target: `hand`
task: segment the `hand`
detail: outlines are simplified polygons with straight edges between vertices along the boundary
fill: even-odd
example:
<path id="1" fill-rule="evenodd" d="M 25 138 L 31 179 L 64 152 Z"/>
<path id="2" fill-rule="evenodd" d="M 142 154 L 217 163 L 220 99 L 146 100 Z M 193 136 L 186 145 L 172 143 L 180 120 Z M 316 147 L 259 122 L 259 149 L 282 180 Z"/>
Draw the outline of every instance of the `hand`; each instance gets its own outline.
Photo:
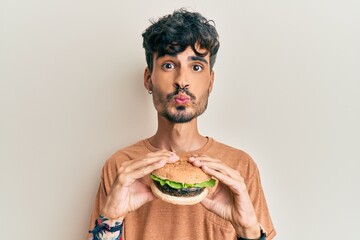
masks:
<path id="1" fill-rule="evenodd" d="M 203 155 L 189 158 L 189 160 L 193 165 L 201 168 L 206 173 L 216 178 L 219 182 L 215 192 L 204 199 L 201 203 L 204 207 L 221 217 L 231 222 L 239 236 L 249 238 L 259 238 L 260 234 L 259 226 L 253 205 L 249 196 L 246 185 L 239 172 L 229 167 L 219 160 Z"/>
<path id="2" fill-rule="evenodd" d="M 111 188 L 110 192 L 106 199 L 104 207 L 102 209 L 100 214 L 111 219 L 117 219 L 118 221 L 122 221 L 128 213 L 137 209 L 146 203 L 154 199 L 155 197 L 152 193 L 148 185 L 145 182 L 143 178 L 155 170 L 161 168 L 167 163 L 173 163 L 180 159 L 175 153 L 164 150 L 152 153 L 149 153 L 145 156 L 140 158 L 122 162 L 115 181 Z"/>

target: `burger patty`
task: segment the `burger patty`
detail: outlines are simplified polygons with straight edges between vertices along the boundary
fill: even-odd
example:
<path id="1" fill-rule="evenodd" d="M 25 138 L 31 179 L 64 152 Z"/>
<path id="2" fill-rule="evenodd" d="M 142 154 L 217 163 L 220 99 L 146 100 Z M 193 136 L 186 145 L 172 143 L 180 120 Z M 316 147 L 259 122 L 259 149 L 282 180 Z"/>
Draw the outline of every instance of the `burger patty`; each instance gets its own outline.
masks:
<path id="1" fill-rule="evenodd" d="M 166 194 L 173 196 L 186 197 L 190 197 L 198 195 L 204 191 L 204 188 L 199 188 L 195 187 L 191 188 L 187 188 L 175 189 L 171 187 L 166 184 L 162 186 L 158 181 L 154 181 L 155 184 L 160 191 Z"/>

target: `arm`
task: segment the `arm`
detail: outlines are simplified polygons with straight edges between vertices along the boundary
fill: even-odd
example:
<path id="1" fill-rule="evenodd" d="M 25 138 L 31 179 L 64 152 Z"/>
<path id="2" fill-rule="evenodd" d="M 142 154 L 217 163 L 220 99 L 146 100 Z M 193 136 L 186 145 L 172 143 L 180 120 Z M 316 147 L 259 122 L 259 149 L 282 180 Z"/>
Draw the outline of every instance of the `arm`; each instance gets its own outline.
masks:
<path id="1" fill-rule="evenodd" d="M 94 229 L 89 231 L 89 233 L 93 236 L 89 239 L 92 240 L 102 240 L 100 239 L 107 240 L 122 240 L 123 224 L 123 222 L 109 219 L 104 217 L 100 215 L 98 219 L 96 219 Z"/>

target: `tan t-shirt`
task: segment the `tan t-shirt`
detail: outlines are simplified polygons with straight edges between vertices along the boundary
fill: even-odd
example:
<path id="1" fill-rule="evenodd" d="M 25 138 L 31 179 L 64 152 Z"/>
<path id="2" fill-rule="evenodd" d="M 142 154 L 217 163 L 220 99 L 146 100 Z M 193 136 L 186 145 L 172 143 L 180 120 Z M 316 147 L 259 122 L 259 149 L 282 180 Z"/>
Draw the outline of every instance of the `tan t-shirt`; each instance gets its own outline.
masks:
<path id="1" fill-rule="evenodd" d="M 221 218 L 206 209 L 200 204 L 189 206 L 181 206 L 169 204 L 157 199 L 146 204 L 137 210 L 128 214 L 124 221 L 124 239 L 129 240 L 144 240 L 148 239 L 167 240 L 199 240 L 204 239 L 209 240 L 236 239 L 236 234 L 234 229 L 230 222 Z M 190 156 L 196 154 L 204 154 L 214 158 L 219 159 L 232 168 L 238 170 L 244 179 L 257 215 L 258 220 L 267 232 L 267 239 L 273 239 L 276 233 L 271 220 L 261 184 L 258 169 L 256 165 L 249 155 L 242 151 L 223 144 L 216 141 L 208 137 L 208 142 L 200 149 L 196 151 L 176 154 L 185 154 Z M 90 229 L 94 229 L 94 222 L 98 218 L 100 209 L 101 209 L 116 177 L 117 171 L 122 161 L 134 159 L 145 155 L 150 152 L 154 152 L 159 150 L 152 146 L 147 139 L 146 139 L 119 151 L 114 154 L 108 159 L 103 168 L 100 185 L 97 194 L 94 208 L 91 219 Z"/>

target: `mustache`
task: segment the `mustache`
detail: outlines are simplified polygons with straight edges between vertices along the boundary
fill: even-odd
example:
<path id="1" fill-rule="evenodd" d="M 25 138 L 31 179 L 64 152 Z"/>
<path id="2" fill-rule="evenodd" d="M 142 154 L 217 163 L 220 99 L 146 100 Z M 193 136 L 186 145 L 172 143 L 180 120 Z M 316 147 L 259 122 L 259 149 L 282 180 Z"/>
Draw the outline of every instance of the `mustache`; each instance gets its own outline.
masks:
<path id="1" fill-rule="evenodd" d="M 166 96 L 167 100 L 171 100 L 173 97 L 177 95 L 181 92 L 185 93 L 185 94 L 191 98 L 191 100 L 195 100 L 196 99 L 195 95 L 190 92 L 187 88 L 188 87 L 183 87 L 177 86 L 175 91 L 174 92 L 169 94 Z"/>

